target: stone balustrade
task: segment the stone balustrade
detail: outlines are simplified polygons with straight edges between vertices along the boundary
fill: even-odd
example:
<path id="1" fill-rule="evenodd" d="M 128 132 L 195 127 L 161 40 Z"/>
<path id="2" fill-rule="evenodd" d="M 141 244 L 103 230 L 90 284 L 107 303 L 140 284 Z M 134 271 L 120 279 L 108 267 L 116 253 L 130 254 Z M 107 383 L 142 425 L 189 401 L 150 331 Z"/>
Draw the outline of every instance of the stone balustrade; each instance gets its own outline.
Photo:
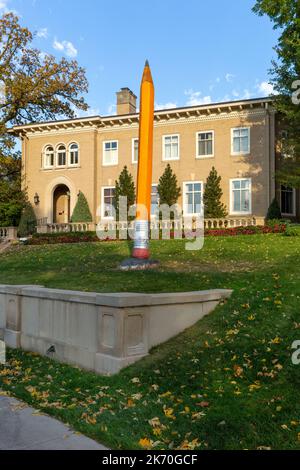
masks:
<path id="1" fill-rule="evenodd" d="M 243 216 L 239 217 L 231 217 L 216 219 L 204 219 L 204 225 L 205 229 L 231 228 L 243 226 L 265 226 L 265 218 L 261 217 Z"/>
<path id="2" fill-rule="evenodd" d="M 192 292 L 151 294 L 123 293 L 103 294 L 49 289 L 38 286 L 10 286 L 0 285 L 0 339 L 5 341 L 6 346 L 40 353 L 42 355 L 49 355 L 49 348 L 54 352 L 50 354 L 52 358 L 103 374 L 113 374 L 132 363 L 147 355 L 152 347 L 162 343 L 191 326 L 214 309 L 220 301 L 230 296 L 232 291 L 222 289 Z"/>
<path id="3" fill-rule="evenodd" d="M 50 234 L 55 233 L 80 232 L 86 232 L 90 231 L 95 232 L 96 228 L 96 224 L 91 222 L 83 222 L 81 223 L 65 223 L 61 224 L 55 223 L 43 225 L 37 225 L 37 233 L 46 233 Z"/>
<path id="4" fill-rule="evenodd" d="M 241 216 L 239 217 L 233 217 L 210 219 L 204 219 L 203 225 L 205 229 L 230 228 L 242 226 L 265 226 L 265 218 L 253 216 Z M 168 230 L 180 231 L 185 229 L 190 230 L 196 230 L 196 218 L 186 218 L 183 220 L 176 220 L 172 221 L 168 220 L 161 220 L 151 219 L 151 231 Z M 131 226 L 132 222 L 117 222 L 113 220 L 103 220 L 98 225 L 102 232 L 115 230 L 118 231 L 124 231 Z"/>
<path id="5" fill-rule="evenodd" d="M 133 222 L 109 220 L 101 220 L 97 226 L 94 222 L 71 223 L 65 223 L 61 224 L 53 223 L 43 224 L 39 223 L 37 226 L 37 233 L 56 233 L 96 231 L 96 226 L 103 234 L 110 231 L 123 232 L 124 234 L 124 238 L 126 238 L 126 232 L 128 228 L 133 227 Z M 253 216 L 242 216 L 238 217 L 231 217 L 216 219 L 204 219 L 204 229 L 231 228 L 242 226 L 256 226 L 265 225 L 265 218 Z M 151 230 L 157 232 L 157 239 L 160 230 L 173 231 L 180 233 L 184 228 L 187 230 L 196 230 L 196 218 L 185 218 L 185 220 L 176 220 L 172 221 L 168 220 L 163 220 L 151 219 Z"/>
<path id="6" fill-rule="evenodd" d="M 9 241 L 18 239 L 17 238 L 17 227 L 0 227 L 0 240 Z"/>

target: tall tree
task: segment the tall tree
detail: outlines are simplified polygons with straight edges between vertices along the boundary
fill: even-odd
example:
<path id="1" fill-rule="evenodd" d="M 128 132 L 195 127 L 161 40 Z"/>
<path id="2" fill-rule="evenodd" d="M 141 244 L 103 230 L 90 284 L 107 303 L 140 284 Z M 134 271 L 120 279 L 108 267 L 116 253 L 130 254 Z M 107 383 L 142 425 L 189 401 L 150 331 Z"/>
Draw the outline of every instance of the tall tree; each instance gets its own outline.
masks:
<path id="1" fill-rule="evenodd" d="M 157 189 L 159 196 L 159 200 L 160 204 L 166 204 L 171 207 L 172 205 L 176 204 L 181 194 L 181 190 L 177 180 L 177 176 L 174 173 L 169 163 L 165 168 L 164 172 L 160 178 L 158 184 Z"/>
<path id="2" fill-rule="evenodd" d="M 115 207 L 118 220 L 119 218 L 120 196 L 127 196 L 127 212 L 131 206 L 135 204 L 136 193 L 135 195 L 135 187 L 133 177 L 125 165 L 122 171 L 119 176 L 118 180 L 115 181 Z"/>
<path id="3" fill-rule="evenodd" d="M 227 216 L 227 210 L 225 205 L 221 201 L 223 193 L 220 183 L 221 183 L 221 176 L 219 176 L 214 166 L 212 168 L 206 182 L 203 198 L 204 208 L 204 212 L 205 218 L 222 218 Z"/>
<path id="4" fill-rule="evenodd" d="M 287 130 L 287 136 L 284 142 L 284 154 L 289 156 L 283 157 L 277 176 L 278 181 L 288 186 L 296 188 L 300 188 L 300 4 L 299 0 L 257 0 L 253 10 L 259 15 L 268 15 L 273 23 L 275 29 L 281 30 L 277 46 L 275 48 L 277 55 L 277 61 L 272 61 L 271 77 L 271 81 L 277 94 L 274 97 L 275 106 L 278 111 L 281 118 L 281 126 Z"/>
<path id="5" fill-rule="evenodd" d="M 34 35 L 25 27 L 21 26 L 19 18 L 12 13 L 6 13 L 0 19 L 0 187 L 0 193 L 4 186 L 7 190 L 10 185 L 18 184 L 20 189 L 20 155 L 14 151 L 15 141 L 13 136 L 8 132 L 8 128 L 14 125 L 21 125 L 30 122 L 39 121 L 61 117 L 74 117 L 76 108 L 85 111 L 88 107 L 82 95 L 88 91 L 88 85 L 84 69 L 74 60 L 69 61 L 63 58 L 58 62 L 53 55 L 44 54 L 32 46 Z M 10 204 L 9 190 L 2 193 L 0 204 Z M 5 201 L 5 194 L 8 195 Z"/>
<path id="6" fill-rule="evenodd" d="M 47 119 L 54 119 L 58 116 L 74 117 L 76 108 L 87 111 L 87 106 L 82 95 L 88 91 L 88 86 L 84 69 L 78 66 L 77 61 L 73 60 L 69 61 L 63 57 L 59 62 L 51 55 L 41 53 L 38 49 L 31 47 L 33 35 L 28 29 L 21 26 L 18 17 L 11 13 L 3 15 L 0 21 L 0 74 L 3 93 L 0 108 L 0 121 L 2 128 L 2 135 L 5 131 L 7 125 L 20 124 Z"/>
<path id="7" fill-rule="evenodd" d="M 0 226 L 18 226 L 25 201 L 25 194 L 21 189 L 21 160 L 19 154 L 17 153 L 11 156 L 0 154 Z"/>

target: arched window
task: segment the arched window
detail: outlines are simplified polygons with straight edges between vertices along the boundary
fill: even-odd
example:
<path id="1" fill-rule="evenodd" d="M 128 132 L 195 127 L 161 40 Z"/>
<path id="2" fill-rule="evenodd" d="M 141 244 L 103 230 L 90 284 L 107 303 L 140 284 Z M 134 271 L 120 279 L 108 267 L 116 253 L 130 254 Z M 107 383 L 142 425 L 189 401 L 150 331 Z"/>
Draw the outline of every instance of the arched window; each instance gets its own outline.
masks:
<path id="1" fill-rule="evenodd" d="M 65 166 L 66 164 L 66 149 L 64 145 L 59 145 L 59 146 L 57 150 L 57 166 Z"/>
<path id="2" fill-rule="evenodd" d="M 70 166 L 78 165 L 79 163 L 79 149 L 78 144 L 74 143 L 71 143 L 69 147 L 69 162 Z"/>
<path id="3" fill-rule="evenodd" d="M 54 165 L 54 148 L 50 145 L 46 147 L 44 153 L 44 168 L 52 168 Z"/>

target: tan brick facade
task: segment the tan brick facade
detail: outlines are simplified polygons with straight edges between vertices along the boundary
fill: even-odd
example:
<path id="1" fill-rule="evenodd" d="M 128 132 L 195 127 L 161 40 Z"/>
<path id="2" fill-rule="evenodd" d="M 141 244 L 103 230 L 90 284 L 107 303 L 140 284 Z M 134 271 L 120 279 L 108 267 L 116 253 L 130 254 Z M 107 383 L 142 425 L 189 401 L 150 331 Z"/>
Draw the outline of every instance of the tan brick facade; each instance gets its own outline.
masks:
<path id="1" fill-rule="evenodd" d="M 177 135 L 178 139 L 179 160 L 168 161 L 176 174 L 184 194 L 184 183 L 194 181 L 205 183 L 210 170 L 214 166 L 222 177 L 223 201 L 226 205 L 229 214 L 233 215 L 231 180 L 236 179 L 249 179 L 251 183 L 251 202 L 248 213 L 260 217 L 265 217 L 269 205 L 275 194 L 274 172 L 275 168 L 275 114 L 268 99 L 206 105 L 190 108 L 181 108 L 155 112 L 154 143 L 153 184 L 157 183 L 168 162 L 163 160 L 163 148 L 164 136 Z M 39 204 L 34 205 L 38 219 L 45 217 L 50 224 L 54 221 L 53 208 L 54 191 L 60 185 L 64 185 L 69 189 L 70 205 L 70 215 L 74 207 L 79 190 L 83 192 L 87 199 L 95 222 L 97 209 L 102 201 L 103 188 L 113 186 L 125 164 L 136 179 L 137 164 L 132 162 L 133 152 L 133 139 L 138 137 L 138 114 L 128 114 L 107 117 L 97 117 L 37 124 L 15 128 L 14 132 L 22 137 L 22 149 L 24 184 L 27 189 L 29 198 L 33 204 L 36 193 L 39 197 Z M 49 144 L 55 151 L 61 143 L 68 148 L 71 143 L 77 143 L 79 148 L 79 166 L 44 169 L 44 151 Z M 238 155 L 232 155 L 232 129 L 249 128 L 249 153 L 245 152 Z M 213 156 L 197 158 L 197 132 L 213 131 Z M 108 166 L 103 165 L 104 142 L 117 141 L 118 163 Z"/>

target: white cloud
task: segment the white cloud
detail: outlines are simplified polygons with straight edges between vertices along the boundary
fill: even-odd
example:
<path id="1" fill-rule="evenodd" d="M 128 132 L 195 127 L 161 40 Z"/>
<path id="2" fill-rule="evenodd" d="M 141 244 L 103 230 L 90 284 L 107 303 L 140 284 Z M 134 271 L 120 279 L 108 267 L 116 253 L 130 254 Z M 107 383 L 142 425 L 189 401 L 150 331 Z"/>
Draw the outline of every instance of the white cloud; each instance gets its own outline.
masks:
<path id="1" fill-rule="evenodd" d="M 60 42 L 55 39 L 53 43 L 54 50 L 55 49 L 61 51 L 65 50 L 64 49 L 64 47 L 63 43 Z"/>
<path id="2" fill-rule="evenodd" d="M 213 101 L 212 100 L 210 95 L 204 96 L 202 96 L 202 92 L 198 91 L 194 91 L 193 89 L 188 89 L 190 90 L 185 90 L 184 93 L 188 98 L 186 104 L 188 106 L 195 106 L 205 104 L 209 104 Z"/>
<path id="3" fill-rule="evenodd" d="M 75 105 L 72 104 L 71 107 L 72 111 L 75 113 L 75 117 L 78 118 L 82 118 L 96 116 L 100 115 L 100 109 L 97 107 L 89 107 L 86 111 L 78 109 Z"/>
<path id="4" fill-rule="evenodd" d="M 243 96 L 242 94 L 241 99 L 251 99 L 251 98 L 253 94 L 249 91 L 251 90 L 245 89 L 244 88 Z"/>
<path id="5" fill-rule="evenodd" d="M 220 102 L 227 102 L 231 101 L 231 99 L 230 95 L 226 94 L 227 95 L 224 95 L 222 99 L 221 98 Z"/>
<path id="6" fill-rule="evenodd" d="M 165 103 L 160 103 L 162 104 L 156 103 L 155 104 L 155 110 L 160 110 L 176 108 L 177 107 L 177 103 L 173 102 L 167 102 Z"/>
<path id="7" fill-rule="evenodd" d="M 65 41 L 64 42 L 66 53 L 69 57 L 76 57 L 78 53 L 77 49 L 74 46 L 71 42 Z"/>
<path id="8" fill-rule="evenodd" d="M 235 78 L 235 75 L 231 74 L 232 73 L 227 73 L 225 76 L 225 78 L 228 83 L 232 82 L 233 78 Z"/>
<path id="9" fill-rule="evenodd" d="M 95 107 L 96 108 L 91 107 L 86 111 L 78 110 L 77 108 L 73 107 L 72 107 L 75 112 L 77 118 L 82 118 L 87 117 L 96 116 L 100 115 L 100 109 Z"/>
<path id="10" fill-rule="evenodd" d="M 232 90 L 232 96 L 236 98 L 237 98 L 241 95 L 240 94 L 237 90 L 233 89 L 235 90 Z"/>
<path id="11" fill-rule="evenodd" d="M 53 44 L 54 49 L 64 53 L 69 57 L 74 58 L 77 56 L 78 52 L 76 48 L 74 46 L 70 41 L 58 41 L 55 37 Z"/>
<path id="12" fill-rule="evenodd" d="M 89 110 L 84 113 L 88 113 L 88 115 L 92 116 L 96 116 L 100 114 L 100 109 L 96 107 L 94 108 L 92 107 L 88 109 Z"/>
<path id="13" fill-rule="evenodd" d="M 0 3 L 0 8 L 1 10 L 6 8 L 7 6 L 7 0 L 1 0 Z"/>
<path id="14" fill-rule="evenodd" d="M 211 91 L 213 91 L 217 83 L 218 85 L 221 81 L 220 77 L 217 77 L 214 81 L 214 82 L 210 84 L 209 89 Z"/>
<path id="15" fill-rule="evenodd" d="M 8 7 L 8 4 L 10 0 L 0 0 L 0 13 L 11 13 L 15 14 L 15 15 L 20 17 L 21 15 L 15 10 Z"/>
<path id="16" fill-rule="evenodd" d="M 37 32 L 37 37 L 46 39 L 48 36 L 48 29 L 46 28 L 40 28 Z"/>
<path id="17" fill-rule="evenodd" d="M 42 61 L 46 59 L 49 55 L 48 53 L 44 51 L 40 51 L 39 55 L 41 60 L 42 60 Z"/>
<path id="18" fill-rule="evenodd" d="M 274 90 L 273 85 L 265 81 L 264 81 L 257 85 L 257 87 L 258 91 L 266 96 L 270 95 L 274 93 Z"/>
<path id="19" fill-rule="evenodd" d="M 116 104 L 110 104 L 108 108 L 108 115 L 116 115 Z"/>
<path id="20" fill-rule="evenodd" d="M 210 95 L 206 95 L 208 96 L 204 96 L 200 101 L 200 104 L 208 104 L 212 103 L 212 99 Z"/>

